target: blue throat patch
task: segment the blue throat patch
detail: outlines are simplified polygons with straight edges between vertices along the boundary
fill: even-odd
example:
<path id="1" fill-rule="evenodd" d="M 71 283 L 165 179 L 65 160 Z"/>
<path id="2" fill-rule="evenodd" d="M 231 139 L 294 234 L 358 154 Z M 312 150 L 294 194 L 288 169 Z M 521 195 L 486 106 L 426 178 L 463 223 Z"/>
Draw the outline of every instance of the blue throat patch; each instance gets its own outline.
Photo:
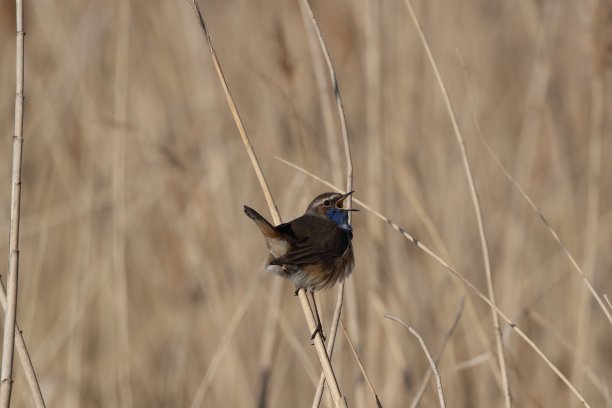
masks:
<path id="1" fill-rule="evenodd" d="M 352 227 L 348 221 L 348 212 L 346 211 L 340 210 L 334 207 L 328 209 L 326 213 L 327 217 L 331 220 L 340 228 L 352 234 Z"/>

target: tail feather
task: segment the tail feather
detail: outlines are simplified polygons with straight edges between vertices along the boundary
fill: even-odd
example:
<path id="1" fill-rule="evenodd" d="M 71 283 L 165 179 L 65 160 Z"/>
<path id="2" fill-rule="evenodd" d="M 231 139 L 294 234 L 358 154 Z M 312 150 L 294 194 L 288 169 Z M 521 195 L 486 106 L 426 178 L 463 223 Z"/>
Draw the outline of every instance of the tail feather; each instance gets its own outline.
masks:
<path id="1" fill-rule="evenodd" d="M 244 210 L 245 214 L 254 221 L 261 231 L 266 237 L 272 237 L 278 235 L 274 228 L 272 224 L 271 224 L 262 216 L 258 212 L 251 208 L 245 205 Z"/>

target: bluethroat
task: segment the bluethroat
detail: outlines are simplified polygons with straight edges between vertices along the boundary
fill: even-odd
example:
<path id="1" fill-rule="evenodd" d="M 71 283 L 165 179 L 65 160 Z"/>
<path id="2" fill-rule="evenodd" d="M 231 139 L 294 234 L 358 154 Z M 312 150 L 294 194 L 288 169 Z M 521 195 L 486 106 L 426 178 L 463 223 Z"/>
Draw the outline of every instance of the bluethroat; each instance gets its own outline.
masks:
<path id="1" fill-rule="evenodd" d="M 289 222 L 274 226 L 252 208 L 244 206 L 245 214 L 255 222 L 263 234 L 270 254 L 267 263 L 267 270 L 293 282 L 296 287 L 296 293 L 303 288 L 310 292 L 313 299 L 317 316 L 317 330 L 313 333 L 312 338 L 319 332 L 323 338 L 320 320 L 314 299 L 314 291 L 328 288 L 349 276 L 354 268 L 354 256 L 351 242 L 353 235 L 352 228 L 349 222 L 348 212 L 357 210 L 344 208 L 344 200 L 354 192 L 343 194 L 331 192 L 321 194 L 312 201 L 303 215 Z"/>

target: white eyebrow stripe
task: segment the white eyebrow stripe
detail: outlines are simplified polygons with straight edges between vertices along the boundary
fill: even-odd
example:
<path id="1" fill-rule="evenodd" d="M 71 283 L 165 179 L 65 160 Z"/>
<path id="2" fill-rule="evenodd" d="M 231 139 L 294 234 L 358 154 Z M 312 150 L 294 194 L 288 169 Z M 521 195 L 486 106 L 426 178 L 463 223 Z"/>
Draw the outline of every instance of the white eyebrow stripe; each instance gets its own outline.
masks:
<path id="1" fill-rule="evenodd" d="M 329 198 L 325 197 L 324 197 L 320 199 L 316 202 L 315 206 L 318 206 L 324 203 L 324 201 L 329 200 Z"/>
<path id="2" fill-rule="evenodd" d="M 323 204 L 325 202 L 324 201 L 328 200 L 335 203 L 337 200 L 341 195 L 341 194 L 336 193 L 336 194 L 329 196 L 325 196 L 317 200 L 312 202 L 311 205 L 313 207 L 317 207 Z"/>

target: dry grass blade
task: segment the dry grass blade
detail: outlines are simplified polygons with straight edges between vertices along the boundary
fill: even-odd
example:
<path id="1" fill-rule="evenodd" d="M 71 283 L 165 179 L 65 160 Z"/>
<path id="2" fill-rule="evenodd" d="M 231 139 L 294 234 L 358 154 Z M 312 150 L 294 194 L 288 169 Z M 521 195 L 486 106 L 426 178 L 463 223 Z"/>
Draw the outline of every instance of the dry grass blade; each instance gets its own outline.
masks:
<path id="1" fill-rule="evenodd" d="M 226 81 L 219 61 L 215 51 L 202 14 L 196 0 L 192 0 L 191 5 L 192 10 L 206 39 L 218 77 L 223 89 L 235 122 L 238 128 L 239 132 L 259 181 L 274 220 L 277 225 L 281 223 L 281 218 L 266 181 L 258 161 L 238 112 L 234 101 Z M 322 340 L 319 333 L 314 340 L 317 353 L 325 374 L 329 388 L 335 403 L 339 407 L 345 405 L 346 403 L 340 392 L 334 372 L 327 354 Z M 299 289 L 298 295 L 304 313 L 311 332 L 315 331 L 316 325 L 313 314 L 310 308 L 305 290 Z"/>
<path id="2" fill-rule="evenodd" d="M 435 362 L 438 363 L 441 357 L 450 338 L 454 332 L 461 318 L 464 308 L 466 298 L 462 297 L 459 309 L 456 314 L 450 327 L 447 331 L 442 341 L 442 343 L 434 359 Z M 432 371 L 427 371 L 427 372 L 421 383 L 421 384 L 409 408 L 416 408 L 418 405 L 426 389 L 432 374 Z"/>
<path id="3" fill-rule="evenodd" d="M 15 342 L 21 358 L 36 406 L 45 406 L 37 379 L 20 332 L 16 341 L 16 323 L 19 258 L 19 237 L 21 197 L 21 179 L 23 136 L 24 98 L 24 38 L 25 34 L 23 20 L 23 0 L 16 0 L 16 84 L 12 171 L 12 184 L 9 241 L 9 269 L 5 307 L 4 332 L 2 352 L 0 395 L 0 407 L 6 407 L 10 405 L 13 377 L 13 362 Z"/>
<path id="4" fill-rule="evenodd" d="M 404 0 L 413 21 L 417 30 L 421 41 L 433 70 L 439 86 L 459 145 L 464 166 L 476 215 L 484 262 L 486 276 L 488 296 L 492 304 L 496 304 L 495 294 L 492 277 L 490 257 L 485 232 L 484 221 L 479 200 L 474 181 L 464 141 L 458 125 L 452 105 L 445 85 L 443 81 L 436 62 L 420 23 L 414 11 L 410 0 Z M 502 333 L 497 313 L 492 309 L 493 326 L 494 327 L 498 362 L 500 366 L 506 408 L 510 408 L 512 404 L 503 345 Z"/>
<path id="5" fill-rule="evenodd" d="M 423 350 L 429 362 L 432 371 L 436 379 L 437 390 L 439 401 L 440 407 L 443 408 L 445 407 L 445 403 L 441 380 L 441 378 L 435 362 L 430 353 L 423 339 L 418 332 L 409 326 L 400 319 L 387 313 L 385 313 L 384 317 L 391 320 L 395 321 L 399 323 L 405 327 L 417 338 L 420 343 Z"/>
<path id="6" fill-rule="evenodd" d="M 354 202 L 373 214 L 396 230 L 407 239 L 439 263 L 448 271 L 470 289 L 482 300 L 495 310 L 503 320 L 507 322 L 512 330 L 513 330 L 536 352 L 555 374 L 559 377 L 584 406 L 590 407 L 590 405 L 564 374 L 559 369 L 521 329 L 504 312 L 491 302 L 489 298 L 485 295 L 474 285 L 452 267 L 438 255 L 407 232 L 400 226 L 379 212 L 373 209 L 360 200 L 354 197 Z M 341 191 L 340 189 L 327 181 L 300 167 L 281 158 L 277 159 L 293 168 L 306 174 L 337 191 Z"/>
<path id="7" fill-rule="evenodd" d="M 343 323 L 341 322 L 342 329 L 348 342 L 352 352 L 357 362 L 361 372 L 368 384 L 373 395 L 374 395 L 377 407 L 382 408 L 382 405 L 369 377 L 366 372 L 361 360 L 357 352 Z"/>

